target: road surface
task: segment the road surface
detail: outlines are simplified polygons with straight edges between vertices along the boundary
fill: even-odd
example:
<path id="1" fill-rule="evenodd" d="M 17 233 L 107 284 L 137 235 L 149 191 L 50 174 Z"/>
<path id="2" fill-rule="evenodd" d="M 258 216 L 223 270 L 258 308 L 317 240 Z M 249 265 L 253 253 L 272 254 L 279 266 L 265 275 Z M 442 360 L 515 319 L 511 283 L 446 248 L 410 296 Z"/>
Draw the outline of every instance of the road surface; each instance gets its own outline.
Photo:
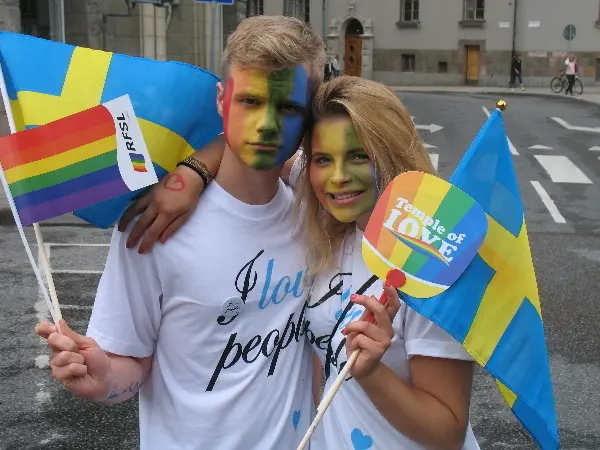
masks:
<path id="1" fill-rule="evenodd" d="M 600 129 L 600 106 L 560 98 L 522 97 L 515 95 L 506 98 L 509 104 L 504 116 L 518 174 L 539 285 L 555 390 L 562 447 L 566 449 L 600 449 L 600 307 Z M 0 218 L 0 327 L 3 337 L 0 347 L 0 449 L 73 450 L 125 450 L 137 448 L 137 404 L 135 399 L 119 406 L 101 406 L 74 398 L 52 380 L 47 366 L 48 356 L 45 346 L 33 333 L 34 324 L 48 315 L 18 234 L 9 215 L 5 213 Z M 90 228 L 70 215 L 44 222 L 43 232 L 63 314 L 76 330 L 85 332 L 95 291 L 106 256 L 110 231 Z M 485 95 L 401 93 L 443 178 L 448 177 L 499 98 Z M 508 411 L 489 376 L 478 371 L 473 394 L 472 423 L 482 449 L 535 449 L 534 445 Z M 36 249 L 32 231 L 28 229 L 27 234 L 35 255 Z"/>

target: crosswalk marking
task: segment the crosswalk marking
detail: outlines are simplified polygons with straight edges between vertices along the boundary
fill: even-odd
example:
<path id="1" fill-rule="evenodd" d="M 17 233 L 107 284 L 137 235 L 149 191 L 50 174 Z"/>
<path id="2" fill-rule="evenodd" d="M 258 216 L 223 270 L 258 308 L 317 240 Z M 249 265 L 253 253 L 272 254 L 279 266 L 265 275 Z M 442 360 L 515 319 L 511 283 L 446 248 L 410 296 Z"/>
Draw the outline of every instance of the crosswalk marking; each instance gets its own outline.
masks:
<path id="1" fill-rule="evenodd" d="M 592 181 L 567 157 L 563 155 L 535 155 L 535 157 L 549 175 L 553 182 L 560 183 L 587 184 L 592 184 Z"/>
<path id="2" fill-rule="evenodd" d="M 529 149 L 536 150 L 551 150 L 554 148 L 547 146 L 537 144 L 539 145 L 534 145 L 529 147 Z"/>

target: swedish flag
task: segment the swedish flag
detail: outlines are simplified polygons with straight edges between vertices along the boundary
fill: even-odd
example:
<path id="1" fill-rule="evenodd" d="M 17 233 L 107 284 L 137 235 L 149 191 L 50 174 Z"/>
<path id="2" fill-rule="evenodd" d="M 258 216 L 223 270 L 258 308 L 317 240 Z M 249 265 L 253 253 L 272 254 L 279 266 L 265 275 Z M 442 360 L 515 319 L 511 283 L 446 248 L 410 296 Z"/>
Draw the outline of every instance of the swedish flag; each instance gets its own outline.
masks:
<path id="1" fill-rule="evenodd" d="M 222 122 L 216 110 L 216 76 L 200 68 L 177 62 L 164 62 L 89 49 L 8 32 L 0 32 L 0 66 L 4 75 L 11 109 L 18 131 L 45 124 L 128 94 L 131 100 L 147 146 L 159 179 L 174 169 L 177 163 L 213 139 L 222 129 Z M 75 215 L 92 224 L 102 228 L 113 226 L 136 193 L 135 192 L 75 211 Z"/>
<path id="2" fill-rule="evenodd" d="M 543 450 L 559 449 L 559 442 L 554 398 L 539 297 L 522 204 L 515 171 L 500 110 L 496 109 L 483 126 L 459 164 L 450 182 L 474 198 L 488 215 L 488 232 L 481 248 L 463 275 L 443 294 L 427 299 L 402 296 L 408 305 L 447 331 L 464 346 L 477 362 L 493 376 L 505 400 L 517 418 Z"/>

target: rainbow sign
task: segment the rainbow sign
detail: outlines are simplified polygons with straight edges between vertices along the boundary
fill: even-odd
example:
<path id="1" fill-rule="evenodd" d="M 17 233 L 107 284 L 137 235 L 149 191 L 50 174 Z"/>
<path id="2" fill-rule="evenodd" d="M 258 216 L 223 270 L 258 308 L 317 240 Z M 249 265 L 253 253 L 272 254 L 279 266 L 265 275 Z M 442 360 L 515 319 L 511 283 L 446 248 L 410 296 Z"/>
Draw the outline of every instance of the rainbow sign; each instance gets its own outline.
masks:
<path id="1" fill-rule="evenodd" d="M 105 103 L 41 126 L 22 131 L 0 138 L 0 162 L 4 171 L 7 183 L 22 225 L 25 226 L 129 193 L 159 182 L 156 175 L 129 97 L 125 95 Z"/>
<path id="2" fill-rule="evenodd" d="M 408 295 L 419 298 L 428 298 L 440 294 L 457 280 L 473 259 L 482 244 L 487 232 L 487 217 L 483 210 L 469 195 L 439 177 L 419 172 L 406 172 L 396 177 L 383 192 L 371 216 L 363 237 L 362 250 L 364 260 L 371 271 L 381 279 L 385 279 L 389 269 L 400 269 L 406 274 L 406 283 L 400 290 Z"/>

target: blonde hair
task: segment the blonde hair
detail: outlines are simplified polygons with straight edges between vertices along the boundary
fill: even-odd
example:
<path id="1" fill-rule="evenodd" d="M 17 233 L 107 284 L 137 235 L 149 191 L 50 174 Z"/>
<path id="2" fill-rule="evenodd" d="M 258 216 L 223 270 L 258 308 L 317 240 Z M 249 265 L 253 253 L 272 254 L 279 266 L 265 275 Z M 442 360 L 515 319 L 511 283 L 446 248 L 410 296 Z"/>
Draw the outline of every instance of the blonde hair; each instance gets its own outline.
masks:
<path id="1" fill-rule="evenodd" d="M 290 69 L 297 65 L 308 63 L 311 67 L 311 77 L 320 83 L 323 78 L 326 55 L 324 41 L 306 23 L 297 18 L 282 16 L 268 16 L 260 15 L 244 19 L 229 37 L 224 51 L 222 69 L 222 77 L 225 82 L 229 74 L 229 69 L 233 65 L 245 68 L 259 68 L 270 70 Z"/>
<path id="2" fill-rule="evenodd" d="M 355 227 L 355 223 L 341 223 L 322 208 L 310 183 L 309 168 L 312 157 L 312 135 L 316 122 L 322 119 L 342 115 L 350 118 L 365 152 L 373 162 L 376 168 L 378 177 L 377 183 L 381 191 L 399 174 L 406 171 L 417 171 L 436 174 L 435 170 L 413 123 L 409 112 L 395 93 L 385 85 L 359 77 L 341 76 L 320 86 L 313 99 L 313 126 L 305 140 L 303 156 L 303 168 L 300 174 L 296 191 L 296 206 L 302 210 L 302 227 L 308 239 L 307 261 L 310 275 L 317 275 L 330 268 L 335 255 L 347 233 L 352 232 Z"/>

